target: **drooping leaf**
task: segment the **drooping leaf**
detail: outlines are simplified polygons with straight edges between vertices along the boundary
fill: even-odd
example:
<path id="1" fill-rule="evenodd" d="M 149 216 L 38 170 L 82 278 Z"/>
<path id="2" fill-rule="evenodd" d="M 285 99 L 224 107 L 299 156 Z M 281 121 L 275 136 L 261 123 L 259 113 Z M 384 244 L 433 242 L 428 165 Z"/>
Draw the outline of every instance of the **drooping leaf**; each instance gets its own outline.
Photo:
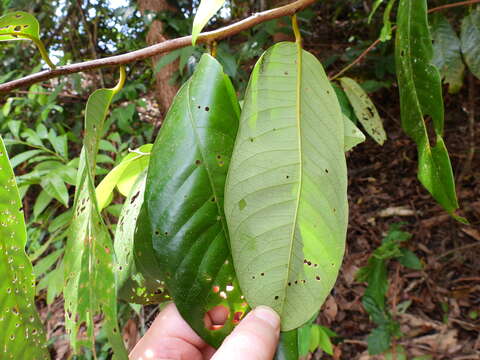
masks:
<path id="1" fill-rule="evenodd" d="M 478 7 L 463 19 L 461 30 L 461 49 L 466 63 L 470 71 L 480 80 L 480 8 Z"/>
<path id="2" fill-rule="evenodd" d="M 366 140 L 365 136 L 355 125 L 352 121 L 343 114 L 344 132 L 344 150 L 345 152 L 350 150 L 357 145 L 365 141 Z"/>
<path id="3" fill-rule="evenodd" d="M 397 0 L 389 0 L 389 1 L 385 9 L 383 16 L 383 26 L 380 33 L 380 40 L 383 42 L 387 41 L 391 39 L 392 29 L 390 18 L 391 11 L 396 1 Z"/>
<path id="4" fill-rule="evenodd" d="M 143 203 L 146 178 L 146 170 L 139 175 L 129 195 L 126 199 L 117 225 L 114 244 L 115 252 L 117 259 L 117 264 L 116 279 L 119 298 L 130 303 L 144 304 L 159 303 L 169 298 L 163 282 L 159 279 L 145 279 L 141 273 L 137 272 L 134 261 L 133 252 L 135 227 L 140 210 Z"/>
<path id="5" fill-rule="evenodd" d="M 201 1 L 194 19 L 192 30 L 192 44 L 195 45 L 198 36 L 204 27 L 208 22 L 223 5 L 226 0 L 201 0 Z"/>
<path id="6" fill-rule="evenodd" d="M 127 196 L 129 195 L 132 187 L 138 177 L 148 166 L 149 160 L 149 156 L 152 146 L 151 144 L 145 144 L 138 149 L 126 155 L 118 165 L 108 173 L 96 188 L 97 200 L 100 210 L 104 209 L 108 204 L 112 193 L 115 187 L 118 187 L 122 195 Z"/>
<path id="7" fill-rule="evenodd" d="M 419 163 L 418 177 L 420 181 L 438 202 L 451 214 L 458 208 L 454 182 L 453 174 L 447 150 L 443 141 L 444 113 L 440 75 L 437 68 L 432 64 L 433 50 L 427 19 L 427 5 L 426 0 L 400 0 L 397 18 L 397 28 L 395 56 L 400 97 L 402 128 L 417 144 Z M 428 115 L 432 118 L 433 129 L 436 137 L 432 146 L 428 136 L 424 117 Z"/>
<path id="8" fill-rule="evenodd" d="M 313 325 L 312 326 L 312 330 L 317 328 L 318 334 L 318 347 L 319 347 L 325 352 L 330 355 L 333 355 L 333 347 L 331 342 L 330 337 L 327 331 L 328 329 L 325 328 L 316 324 L 315 324 Z"/>
<path id="9" fill-rule="evenodd" d="M 98 314 L 104 314 L 104 326 L 115 357 L 121 359 L 127 359 L 127 355 L 118 326 L 113 246 L 108 230 L 101 217 L 97 202 L 94 182 L 97 152 L 106 116 L 113 97 L 121 88 L 125 79 L 125 71 L 122 67 L 120 81 L 116 88 L 96 90 L 88 99 L 85 114 L 85 137 L 78 170 L 76 191 L 74 205 L 74 213 L 65 252 L 64 262 L 65 276 L 65 287 L 64 292 L 66 317 L 65 324 L 74 351 L 78 351 L 81 344 L 94 349 L 94 327 L 93 318 Z M 85 328 L 86 340 L 82 341 L 78 338 L 78 332 L 81 325 Z"/>
<path id="10" fill-rule="evenodd" d="M 230 232 L 230 239 L 235 268 L 244 294 L 250 306 L 269 305 L 281 315 L 283 332 L 297 328 L 307 321 L 318 310 L 333 286 L 343 257 L 348 214 L 346 192 L 347 185 L 342 114 L 335 94 L 321 65 L 316 58 L 293 43 L 279 43 L 264 53 L 256 65 L 250 79 L 241 116 L 240 125 L 227 180 L 225 196 L 225 212 Z"/>
<path id="11" fill-rule="evenodd" d="M 382 121 L 373 103 L 360 85 L 354 80 L 348 77 L 344 77 L 339 79 L 340 82 L 350 102 L 359 121 L 365 130 L 378 144 L 382 145 L 386 139 L 386 135 Z"/>
<path id="12" fill-rule="evenodd" d="M 219 63 L 209 55 L 204 54 L 193 75 L 181 88 L 174 100 L 152 150 L 146 185 L 145 198 L 137 223 L 135 238 L 135 263 L 146 279 L 165 280 L 169 292 L 182 315 L 197 333 L 213 346 L 218 346 L 233 327 L 236 313 L 245 311 L 234 273 L 228 245 L 228 232 L 223 209 L 224 184 L 238 124 L 239 107 L 232 84 Z M 205 313 L 217 304 L 224 304 L 230 307 L 230 316 L 226 324 L 219 330 L 206 329 L 203 321 Z"/>
<path id="13" fill-rule="evenodd" d="M 10 13 L 0 16 L 0 41 L 32 40 L 38 48 L 43 58 L 51 68 L 55 68 L 55 66 L 50 60 L 46 50 L 39 36 L 39 24 L 35 17 L 26 12 L 19 11 Z"/>
<path id="14" fill-rule="evenodd" d="M 432 38 L 434 43 L 433 52 L 434 53 L 432 62 L 439 70 L 444 82 L 449 84 L 449 93 L 457 93 L 462 86 L 465 66 L 463 62 L 460 47 L 460 40 L 452 27 L 447 20 L 442 14 L 438 13 L 433 17 L 432 30 Z"/>
<path id="15" fill-rule="evenodd" d="M 0 275 L 1 279 L 0 286 L 0 358 L 5 359 L 49 359 L 45 334 L 36 310 L 34 298 L 35 292 L 35 277 L 33 273 L 32 265 L 25 252 L 26 239 L 27 235 L 23 211 L 15 178 L 2 138 L 0 136 Z"/>
<path id="16" fill-rule="evenodd" d="M 370 23 L 374 15 L 381 4 L 382 4 L 383 0 L 375 0 L 374 5 L 373 3 L 372 9 L 368 17 L 368 18 L 367 22 Z"/>
<path id="17" fill-rule="evenodd" d="M 298 339 L 298 329 L 294 329 L 289 331 L 280 333 L 280 337 L 276 352 L 273 360 L 298 360 L 299 356 Z"/>

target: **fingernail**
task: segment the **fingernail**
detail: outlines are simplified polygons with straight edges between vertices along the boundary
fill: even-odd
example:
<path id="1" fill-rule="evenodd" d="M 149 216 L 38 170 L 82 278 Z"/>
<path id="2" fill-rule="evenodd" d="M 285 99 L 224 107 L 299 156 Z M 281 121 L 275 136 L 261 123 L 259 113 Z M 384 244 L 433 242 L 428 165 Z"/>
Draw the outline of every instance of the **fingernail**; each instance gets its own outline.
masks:
<path id="1" fill-rule="evenodd" d="M 272 309 L 266 306 L 258 306 L 258 307 L 254 309 L 253 314 L 254 316 L 263 320 L 269 323 L 272 327 L 272 328 L 277 329 L 280 327 L 280 318 L 278 314 Z"/>

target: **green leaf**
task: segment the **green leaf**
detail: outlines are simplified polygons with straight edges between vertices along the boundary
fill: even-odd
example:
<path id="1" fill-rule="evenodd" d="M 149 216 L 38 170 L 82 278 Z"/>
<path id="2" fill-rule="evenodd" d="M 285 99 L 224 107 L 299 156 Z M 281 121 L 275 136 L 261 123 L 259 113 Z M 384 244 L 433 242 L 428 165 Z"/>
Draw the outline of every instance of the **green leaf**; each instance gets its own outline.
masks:
<path id="1" fill-rule="evenodd" d="M 440 75 L 436 67 L 432 64 L 433 50 L 427 19 L 427 7 L 426 0 L 400 0 L 397 18 L 398 27 L 396 37 L 396 46 L 395 53 L 400 99 L 402 126 L 405 131 L 417 144 L 419 161 L 418 179 L 438 202 L 453 216 L 455 211 L 458 207 L 452 170 L 448 153 L 442 138 L 444 123 L 444 113 Z M 435 145 L 431 147 L 424 118 L 427 114 L 431 117 L 436 138 Z"/>
<path id="2" fill-rule="evenodd" d="M 22 152 L 15 156 L 10 160 L 12 168 L 14 168 L 26 161 L 27 161 L 33 157 L 41 153 L 43 153 L 43 150 L 27 150 L 29 151 Z"/>
<path id="3" fill-rule="evenodd" d="M 415 253 L 407 249 L 401 248 L 402 256 L 398 258 L 398 261 L 404 266 L 411 269 L 416 270 L 421 270 L 423 266 L 420 260 L 416 255 Z"/>
<path id="4" fill-rule="evenodd" d="M 294 329 L 286 332 L 281 332 L 279 341 L 275 355 L 274 360 L 298 360 L 299 355 L 298 342 L 298 330 Z"/>
<path id="5" fill-rule="evenodd" d="M 135 227 L 140 210 L 143 203 L 146 178 L 146 170 L 137 179 L 129 195 L 126 199 L 117 225 L 114 241 L 115 253 L 117 257 L 118 270 L 116 272 L 117 287 L 119 298 L 130 303 L 144 304 L 159 303 L 169 298 L 163 282 L 154 280 L 149 278 L 145 279 L 141 273 L 137 272 L 134 261 L 133 255 L 134 237 Z"/>
<path id="6" fill-rule="evenodd" d="M 380 5 L 382 4 L 383 0 L 375 0 L 374 5 L 373 3 L 372 9 L 368 17 L 367 23 L 370 23 L 373 17 L 373 16 L 376 12 Z"/>
<path id="7" fill-rule="evenodd" d="M 267 305 L 276 310 L 282 318 L 282 330 L 287 331 L 301 326 L 318 310 L 334 285 L 343 258 L 348 214 L 347 195 L 347 177 L 344 150 L 343 116 L 334 91 L 321 65 L 313 55 L 300 49 L 296 44 L 284 42 L 275 45 L 265 52 L 255 66 L 250 79 L 240 121 L 240 126 L 228 175 L 225 194 L 225 212 L 229 227 L 231 245 L 235 268 L 243 292 L 250 306 Z"/>
<path id="8" fill-rule="evenodd" d="M 304 325 L 297 329 L 298 333 L 298 355 L 301 356 L 305 356 L 308 354 L 310 345 L 312 341 L 312 338 L 311 340 L 313 330 L 312 329 L 314 325 L 308 323 Z"/>
<path id="9" fill-rule="evenodd" d="M 63 254 L 64 250 L 65 249 L 61 248 L 59 249 L 54 251 L 37 262 L 33 268 L 34 273 L 36 278 L 38 278 L 46 273 L 57 261 L 62 254 Z"/>
<path id="10" fill-rule="evenodd" d="M 471 72 L 480 80 L 480 8 L 478 7 L 463 19 L 461 29 L 461 49 L 466 63 Z"/>
<path id="11" fill-rule="evenodd" d="M 16 12 L 9 13 L 0 17 L 0 41 L 32 40 L 36 44 L 43 58 L 51 68 L 55 68 L 55 66 L 50 60 L 43 44 L 40 39 L 39 32 L 39 24 L 35 17 L 26 12 L 18 11 Z"/>
<path id="12" fill-rule="evenodd" d="M 0 286 L 0 324 L 1 328 L 0 347 L 4 359 L 49 359 L 45 334 L 37 313 L 34 299 L 35 291 L 35 278 L 33 272 L 32 265 L 25 252 L 26 237 L 27 237 L 23 211 L 15 179 L 2 138 L 0 138 L 0 274 L 1 279 Z"/>
<path id="13" fill-rule="evenodd" d="M 168 289 L 182 315 L 197 333 L 214 346 L 218 346 L 233 327 L 235 312 L 244 312 L 243 301 L 235 277 L 228 244 L 228 232 L 223 209 L 223 196 L 225 180 L 238 125 L 239 107 L 232 84 L 219 63 L 209 55 L 204 54 L 193 75 L 182 87 L 176 96 L 152 149 L 145 192 L 145 199 L 137 224 L 137 232 L 135 236 L 135 257 L 136 265 L 146 279 L 165 280 Z M 222 329 L 214 331 L 205 328 L 203 320 L 205 313 L 220 303 L 230 307 L 230 317 Z"/>
<path id="14" fill-rule="evenodd" d="M 192 35 L 192 44 L 195 45 L 197 37 L 208 22 L 223 5 L 226 0 L 201 0 L 200 4 L 198 8 L 193 22 Z"/>
<path id="15" fill-rule="evenodd" d="M 128 196 L 134 183 L 138 177 L 148 166 L 152 144 L 146 144 L 125 156 L 117 166 L 109 172 L 97 187 L 96 191 L 99 208 L 101 210 L 105 208 L 111 200 L 112 192 L 117 185 L 123 196 Z"/>
<path id="16" fill-rule="evenodd" d="M 66 186 L 62 179 L 55 173 L 52 173 L 42 178 L 41 183 L 42 188 L 52 197 L 56 199 L 60 202 L 65 206 L 68 207 L 69 194 Z"/>
<path id="17" fill-rule="evenodd" d="M 96 198 L 94 179 L 100 136 L 103 132 L 105 120 L 112 98 L 122 86 L 125 78 L 125 70 L 121 67 L 121 75 L 119 84 L 114 89 L 98 89 L 88 99 L 85 114 L 85 133 L 84 146 L 80 157 L 74 206 L 74 213 L 64 256 L 65 284 L 64 292 L 65 304 L 65 324 L 74 351 L 78 352 L 80 343 L 86 344 L 93 350 L 95 345 L 93 320 L 96 315 L 103 314 L 106 333 L 114 352 L 115 358 L 124 359 L 128 358 L 117 322 L 117 309 L 116 290 L 114 272 L 114 260 L 113 245 L 106 227 L 100 214 Z M 78 333 L 80 326 L 84 327 L 86 340 L 79 340 Z"/>
<path id="18" fill-rule="evenodd" d="M 383 144 L 387 137 L 384 129 L 382 121 L 374 105 L 366 93 L 356 81 L 350 78 L 344 77 L 339 79 L 340 82 L 350 102 L 359 121 L 365 130 L 378 144 L 383 145 Z"/>
<path id="19" fill-rule="evenodd" d="M 357 145 L 365 141 L 366 140 L 365 136 L 355 125 L 352 121 L 343 114 L 344 134 L 344 150 L 345 152 L 350 150 Z"/>
<path id="20" fill-rule="evenodd" d="M 328 333 L 325 331 L 323 327 L 317 325 L 313 325 L 314 327 L 318 328 L 318 346 L 326 353 L 330 355 L 333 355 L 333 347 Z"/>
<path id="21" fill-rule="evenodd" d="M 389 0 L 389 1 L 385 9 L 383 16 L 383 26 L 380 33 L 380 40 L 383 42 L 387 41 L 391 39 L 392 28 L 390 20 L 390 16 L 392 8 L 395 3 L 396 0 Z"/>
<path id="22" fill-rule="evenodd" d="M 462 86 L 465 66 L 463 62 L 460 47 L 460 40 L 452 27 L 447 20 L 442 14 L 438 13 L 433 17 L 432 30 L 432 37 L 434 44 L 433 51 L 434 53 L 432 61 L 434 65 L 438 68 L 445 83 L 449 84 L 449 93 L 453 94 L 458 92 Z"/>
<path id="23" fill-rule="evenodd" d="M 386 351 L 390 348 L 391 340 L 391 335 L 386 327 L 378 327 L 373 330 L 367 338 L 368 350 L 369 354 L 375 355 L 380 354 Z"/>
<path id="24" fill-rule="evenodd" d="M 44 190 L 42 190 L 35 201 L 35 202 L 33 210 L 33 214 L 35 219 L 44 211 L 54 198 L 50 195 Z"/>

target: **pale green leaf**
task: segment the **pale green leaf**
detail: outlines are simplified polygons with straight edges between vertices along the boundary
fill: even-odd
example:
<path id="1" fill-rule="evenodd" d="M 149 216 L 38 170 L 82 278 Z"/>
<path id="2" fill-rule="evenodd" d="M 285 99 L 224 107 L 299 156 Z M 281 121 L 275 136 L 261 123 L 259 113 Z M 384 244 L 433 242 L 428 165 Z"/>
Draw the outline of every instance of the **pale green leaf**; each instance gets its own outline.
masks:
<path id="1" fill-rule="evenodd" d="M 57 261 L 62 254 L 63 254 L 64 250 L 65 249 L 61 248 L 59 249 L 54 251 L 49 254 L 38 261 L 33 268 L 34 273 L 36 278 L 38 278 L 46 273 Z"/>
<path id="2" fill-rule="evenodd" d="M 282 318 L 282 330 L 287 331 L 301 326 L 318 310 L 334 285 L 344 252 L 348 212 L 346 188 L 347 184 L 342 113 L 333 89 L 321 65 L 316 58 L 293 43 L 279 43 L 268 50 L 257 63 L 251 76 L 240 121 L 240 126 L 229 170 L 225 193 L 225 214 L 228 222 L 234 264 L 241 288 L 250 306 L 267 305 L 276 310 Z"/>
<path id="3" fill-rule="evenodd" d="M 52 197 L 56 199 L 60 202 L 65 206 L 68 207 L 69 194 L 67 188 L 65 184 L 58 174 L 52 173 L 41 178 L 41 185 L 45 192 L 46 192 Z"/>
<path id="4" fill-rule="evenodd" d="M 223 5 L 226 0 L 201 0 L 201 1 L 194 19 L 192 31 L 192 44 L 195 45 L 197 37 L 208 22 Z"/>
<path id="5" fill-rule="evenodd" d="M 392 8 L 395 3 L 396 0 L 389 0 L 389 1 L 385 9 L 383 16 L 383 26 L 380 33 L 380 40 L 383 42 L 387 41 L 391 39 L 392 29 L 391 21 L 390 20 L 390 16 Z"/>
<path id="6" fill-rule="evenodd" d="M 0 276 L 1 280 L 0 285 L 0 350 L 2 359 L 49 359 L 45 334 L 37 313 L 34 300 L 35 290 L 35 278 L 33 272 L 32 265 L 25 252 L 25 247 L 27 235 L 23 211 L 15 179 L 2 138 L 0 137 Z"/>
<path id="7" fill-rule="evenodd" d="M 87 344 L 93 350 L 95 345 L 93 317 L 103 314 L 103 325 L 114 352 L 114 358 L 124 359 L 128 358 L 118 324 L 116 291 L 114 271 L 114 258 L 113 245 L 108 230 L 103 221 L 97 203 L 94 182 L 94 177 L 100 138 L 104 131 L 105 119 L 113 97 L 121 87 L 126 74 L 122 67 L 120 84 L 115 88 L 96 90 L 88 99 L 85 115 L 85 132 L 84 147 L 80 157 L 72 223 L 69 229 L 69 235 L 65 252 L 64 261 L 65 287 L 64 291 L 65 305 L 65 324 L 74 351 L 78 352 L 80 343 Z M 84 340 L 79 339 L 78 334 L 81 325 L 85 331 Z"/>
<path id="8" fill-rule="evenodd" d="M 480 8 L 478 7 L 463 19 L 461 30 L 461 49 L 466 63 L 470 71 L 480 80 Z"/>
<path id="9" fill-rule="evenodd" d="M 33 214 L 35 219 L 44 211 L 54 198 L 50 195 L 44 190 L 42 190 L 35 201 L 35 203 L 33 209 Z"/>
<path id="10" fill-rule="evenodd" d="M 465 66 L 463 62 L 460 47 L 460 41 L 454 30 L 445 17 L 441 14 L 435 14 L 434 20 L 432 26 L 432 37 L 434 45 L 433 49 L 434 53 L 432 61 L 435 66 L 439 69 L 440 73 L 443 78 L 445 83 L 449 84 L 449 93 L 457 93 L 462 86 Z"/>
<path id="11" fill-rule="evenodd" d="M 367 22 L 370 23 L 374 15 L 381 4 L 382 4 L 383 0 L 375 0 L 374 5 L 373 3 L 372 9 L 368 17 L 368 18 Z"/>
<path id="12" fill-rule="evenodd" d="M 318 328 L 318 346 L 326 353 L 330 355 L 333 355 L 333 347 L 330 338 L 328 334 L 324 329 L 324 328 L 318 325 L 314 324 L 313 326 Z"/>
<path id="13" fill-rule="evenodd" d="M 348 77 L 344 77 L 339 79 L 340 82 L 350 102 L 359 121 L 365 130 L 378 144 L 383 145 L 383 144 L 387 137 L 384 129 L 382 121 L 373 103 L 359 84 L 354 80 Z"/>
<path id="14" fill-rule="evenodd" d="M 343 114 L 344 132 L 344 150 L 345 152 L 350 150 L 357 145 L 365 141 L 365 136 L 348 117 Z"/>

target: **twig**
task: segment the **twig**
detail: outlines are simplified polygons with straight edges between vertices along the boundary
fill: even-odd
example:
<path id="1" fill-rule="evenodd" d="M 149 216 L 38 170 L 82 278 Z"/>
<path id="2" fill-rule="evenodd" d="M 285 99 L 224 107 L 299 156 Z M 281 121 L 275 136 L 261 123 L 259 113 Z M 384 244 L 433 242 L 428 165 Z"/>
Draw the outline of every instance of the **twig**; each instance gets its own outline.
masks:
<path id="1" fill-rule="evenodd" d="M 337 73 L 330 78 L 330 80 L 333 80 L 344 74 L 346 72 L 351 68 L 357 64 L 372 50 L 381 42 L 380 38 L 376 40 L 366 49 L 351 63 L 346 66 Z M 450 8 L 462 6 L 471 5 L 476 3 L 480 3 L 480 0 L 469 0 L 467 1 L 463 1 L 455 3 L 444 5 L 429 9 L 428 14 L 440 11 Z M 394 26 L 391 30 L 392 32 L 396 30 L 398 26 Z"/>
<path id="2" fill-rule="evenodd" d="M 457 252 L 465 250 L 478 246 L 480 246 L 480 242 L 475 242 L 477 243 L 474 243 L 459 247 L 449 250 L 438 256 L 437 256 L 435 260 L 439 260 L 439 259 L 454 253 Z"/>
<path id="3" fill-rule="evenodd" d="M 54 70 L 46 70 L 21 78 L 0 85 L 0 93 L 6 93 L 18 88 L 30 85 L 64 75 L 88 71 L 105 67 L 123 65 L 149 58 L 159 54 L 167 52 L 184 47 L 191 46 L 192 40 L 191 35 L 169 40 L 142 49 L 119 55 L 77 63 L 59 67 Z M 200 34 L 196 43 L 206 43 L 232 36 L 259 24 L 267 21 L 285 16 L 289 16 L 294 14 L 308 6 L 312 5 L 316 0 L 298 0 L 290 4 L 270 10 L 258 13 L 240 21 L 216 30 Z"/>

